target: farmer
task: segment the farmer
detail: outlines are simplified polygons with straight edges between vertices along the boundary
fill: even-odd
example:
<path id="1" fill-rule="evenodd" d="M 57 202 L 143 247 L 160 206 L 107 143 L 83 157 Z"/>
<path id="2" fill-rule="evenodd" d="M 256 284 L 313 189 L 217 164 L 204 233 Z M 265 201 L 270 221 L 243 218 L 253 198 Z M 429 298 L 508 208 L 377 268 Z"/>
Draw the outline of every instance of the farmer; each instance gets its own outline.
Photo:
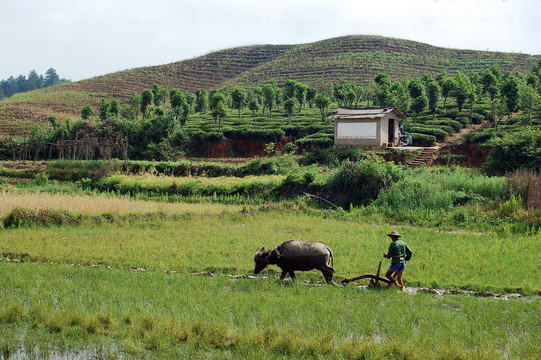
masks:
<path id="1" fill-rule="evenodd" d="M 390 244 L 388 252 L 383 254 L 384 258 L 392 259 L 391 264 L 385 275 L 385 276 L 389 281 L 389 288 L 393 283 L 401 290 L 403 290 L 403 286 L 402 275 L 405 269 L 405 263 L 410 260 L 412 255 L 412 251 L 405 242 L 399 239 L 401 236 L 397 231 L 393 231 L 389 234 L 387 234 L 391 239 L 393 243 Z M 396 281 L 392 275 L 396 272 Z"/>

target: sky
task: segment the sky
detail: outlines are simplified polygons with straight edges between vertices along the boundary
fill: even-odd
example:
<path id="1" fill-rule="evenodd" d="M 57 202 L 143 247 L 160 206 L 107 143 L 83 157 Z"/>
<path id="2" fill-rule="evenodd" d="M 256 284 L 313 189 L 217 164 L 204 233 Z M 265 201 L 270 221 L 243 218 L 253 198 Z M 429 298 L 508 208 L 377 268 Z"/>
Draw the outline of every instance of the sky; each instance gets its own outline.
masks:
<path id="1" fill-rule="evenodd" d="M 76 81 L 136 67 L 165 64 L 196 57 L 215 51 L 239 46 L 269 44 L 302 44 L 347 35 L 378 35 L 417 41 L 442 47 L 510 52 L 541 55 L 541 0 L 258 0 L 45 0 L 0 0 L 0 79 L 6 79 L 10 76 L 27 75 L 32 69 L 43 75 L 52 66 L 61 77 Z"/>

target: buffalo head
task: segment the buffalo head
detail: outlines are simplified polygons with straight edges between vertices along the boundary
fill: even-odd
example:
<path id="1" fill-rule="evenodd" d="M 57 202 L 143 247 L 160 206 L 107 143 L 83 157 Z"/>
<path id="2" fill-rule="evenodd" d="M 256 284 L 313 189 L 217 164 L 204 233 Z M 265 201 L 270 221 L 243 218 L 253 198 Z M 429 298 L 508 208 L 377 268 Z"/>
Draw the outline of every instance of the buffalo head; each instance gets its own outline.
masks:
<path id="1" fill-rule="evenodd" d="M 255 267 L 253 273 L 255 274 L 259 274 L 268 264 L 269 266 L 269 258 L 268 260 L 269 255 L 264 246 L 263 248 L 262 248 L 256 252 L 255 257 L 254 255 Z"/>

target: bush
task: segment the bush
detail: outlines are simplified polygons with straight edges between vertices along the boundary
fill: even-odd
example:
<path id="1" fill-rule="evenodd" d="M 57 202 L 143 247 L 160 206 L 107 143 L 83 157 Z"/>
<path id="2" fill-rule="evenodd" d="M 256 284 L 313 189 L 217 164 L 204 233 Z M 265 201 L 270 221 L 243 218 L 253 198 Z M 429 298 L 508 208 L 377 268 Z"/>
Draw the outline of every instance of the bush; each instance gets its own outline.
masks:
<path id="1" fill-rule="evenodd" d="M 226 138 L 231 139 L 257 141 L 272 142 L 279 143 L 285 134 L 285 132 L 281 129 L 261 129 L 241 128 L 237 129 L 229 128 L 224 128 L 223 134 Z"/>
<path id="2" fill-rule="evenodd" d="M 471 120 L 473 124 L 479 124 L 486 118 L 483 115 L 475 113 L 473 113 L 471 117 Z"/>
<path id="3" fill-rule="evenodd" d="M 77 181 L 86 178 L 90 178 L 95 179 L 109 175 L 112 173 L 121 169 L 122 165 L 120 161 L 114 159 L 109 161 L 103 160 L 97 160 L 87 161 L 79 160 L 75 161 L 71 160 L 58 160 L 49 162 L 46 172 L 48 174 L 49 178 L 62 181 Z"/>
<path id="4" fill-rule="evenodd" d="M 374 155 L 366 159 L 356 162 L 346 161 L 333 173 L 329 181 L 329 188 L 336 193 L 338 197 L 344 205 L 354 204 L 357 205 L 369 203 L 377 198 L 381 190 L 390 188 L 392 184 L 399 180 L 403 177 L 403 171 L 392 163 L 379 158 Z"/>
<path id="5" fill-rule="evenodd" d="M 49 177 L 48 176 L 46 173 L 40 172 L 35 175 L 35 179 L 34 181 L 35 185 L 42 186 L 48 184 Z"/>
<path id="6" fill-rule="evenodd" d="M 442 141 L 443 141 L 447 138 L 448 134 L 446 131 L 440 129 L 421 126 L 412 126 L 410 127 L 406 127 L 406 134 L 412 135 L 409 133 L 411 132 L 421 134 L 430 135 L 434 136 L 437 140 Z"/>
<path id="7" fill-rule="evenodd" d="M 501 137 L 494 137 L 490 142 L 492 147 L 483 166 L 483 170 L 489 174 L 503 174 L 507 172 L 512 172 L 520 168 L 538 170 L 541 163 L 541 129 L 537 129 L 532 127 L 521 127 L 520 131 L 510 133 L 506 133 Z"/>
<path id="8" fill-rule="evenodd" d="M 430 147 L 433 146 L 436 141 L 437 140 L 435 136 L 423 134 L 415 133 L 408 134 L 412 136 L 412 146 Z"/>
<path id="9" fill-rule="evenodd" d="M 364 154 L 360 149 L 356 148 L 347 148 L 349 149 L 344 149 L 336 150 L 336 154 L 340 162 L 347 160 L 355 162 L 367 158 Z"/>
<path id="10" fill-rule="evenodd" d="M 15 228 L 32 226 L 37 225 L 47 226 L 56 225 L 74 225 L 80 223 L 82 217 L 72 214 L 71 212 L 51 209 L 37 209 L 39 210 L 16 207 L 3 218 L 3 226 L 6 228 Z"/>
<path id="11" fill-rule="evenodd" d="M 301 149 L 312 148 L 312 149 L 317 147 L 322 148 L 326 148 L 331 147 L 334 143 L 334 134 L 316 133 L 317 134 L 312 134 L 300 139 L 296 140 L 295 142 Z"/>
<path id="12" fill-rule="evenodd" d="M 467 127 L 465 126 L 469 125 L 470 121 L 468 117 L 456 117 L 455 120 L 456 121 L 462 124 L 463 127 Z"/>
<path id="13" fill-rule="evenodd" d="M 430 125 L 445 126 L 449 127 L 453 130 L 447 132 L 457 132 L 461 130 L 464 126 L 461 122 L 453 120 L 436 120 L 434 121 L 427 121 L 427 124 Z"/>
<path id="14" fill-rule="evenodd" d="M 336 150 L 333 148 L 327 148 L 325 149 L 315 149 L 309 152 L 304 153 L 299 160 L 299 165 L 308 165 L 317 164 L 329 166 L 334 167 L 338 166 L 340 162 L 337 156 Z"/>

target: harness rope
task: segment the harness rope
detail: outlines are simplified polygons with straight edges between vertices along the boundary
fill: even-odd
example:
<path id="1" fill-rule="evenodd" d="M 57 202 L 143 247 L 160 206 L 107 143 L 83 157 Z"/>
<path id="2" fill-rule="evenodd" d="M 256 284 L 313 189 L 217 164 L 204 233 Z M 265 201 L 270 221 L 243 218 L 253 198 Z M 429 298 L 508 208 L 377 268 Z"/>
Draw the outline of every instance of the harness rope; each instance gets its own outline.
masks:
<path id="1" fill-rule="evenodd" d="M 304 193 L 305 196 L 320 200 L 325 202 L 342 211 L 346 217 L 347 217 L 356 224 L 359 229 L 363 232 L 365 232 L 365 230 L 360 226 L 359 222 L 355 220 L 350 216 L 347 213 L 343 208 L 336 205 L 330 201 L 321 197 L 314 195 L 306 193 Z"/>

